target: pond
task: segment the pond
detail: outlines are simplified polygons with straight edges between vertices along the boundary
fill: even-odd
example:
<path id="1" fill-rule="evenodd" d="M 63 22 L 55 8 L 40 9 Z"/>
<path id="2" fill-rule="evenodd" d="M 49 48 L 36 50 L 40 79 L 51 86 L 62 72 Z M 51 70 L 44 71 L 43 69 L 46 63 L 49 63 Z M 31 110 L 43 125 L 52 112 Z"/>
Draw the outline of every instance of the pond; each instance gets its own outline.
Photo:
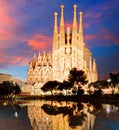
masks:
<path id="1" fill-rule="evenodd" d="M 1 101 L 0 104 L 0 130 L 118 130 L 119 128 L 119 106 L 117 103 L 116 105 L 112 104 L 106 104 L 81 102 L 59 101 L 61 102 L 55 101 L 50 101 L 36 100 L 32 100 L 30 101 L 21 101 L 17 102 Z"/>

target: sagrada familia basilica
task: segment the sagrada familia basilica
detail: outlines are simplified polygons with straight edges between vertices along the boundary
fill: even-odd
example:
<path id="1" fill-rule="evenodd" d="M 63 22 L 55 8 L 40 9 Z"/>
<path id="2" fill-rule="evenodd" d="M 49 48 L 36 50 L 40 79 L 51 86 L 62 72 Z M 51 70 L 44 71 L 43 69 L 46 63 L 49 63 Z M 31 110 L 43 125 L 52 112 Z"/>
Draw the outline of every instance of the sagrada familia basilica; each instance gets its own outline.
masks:
<path id="1" fill-rule="evenodd" d="M 79 70 L 83 70 L 86 73 L 89 83 L 92 82 L 96 81 L 98 78 L 98 76 L 96 64 L 96 60 L 93 58 L 92 57 L 92 53 L 86 46 L 84 41 L 83 30 L 83 21 L 82 16 L 83 18 L 83 13 L 81 12 L 79 12 L 79 17 L 80 15 L 79 22 L 78 24 L 77 21 L 77 10 L 76 12 L 77 7 L 78 6 L 74 5 L 74 11 L 72 29 L 68 27 L 67 27 L 65 31 L 64 14 L 64 5 L 61 5 L 61 11 L 60 26 L 58 27 L 57 21 L 58 23 L 57 15 L 58 15 L 56 11 L 54 14 L 54 32 L 53 36 L 52 53 L 49 52 L 47 55 L 44 51 L 44 54 L 40 54 L 40 52 L 37 59 L 35 53 L 33 59 L 28 63 L 30 63 L 27 76 L 27 80 L 28 84 L 34 84 L 45 83 L 48 81 L 50 81 L 55 80 L 63 82 L 62 81 L 67 79 L 68 75 L 70 70 L 75 67 L 76 68 Z"/>

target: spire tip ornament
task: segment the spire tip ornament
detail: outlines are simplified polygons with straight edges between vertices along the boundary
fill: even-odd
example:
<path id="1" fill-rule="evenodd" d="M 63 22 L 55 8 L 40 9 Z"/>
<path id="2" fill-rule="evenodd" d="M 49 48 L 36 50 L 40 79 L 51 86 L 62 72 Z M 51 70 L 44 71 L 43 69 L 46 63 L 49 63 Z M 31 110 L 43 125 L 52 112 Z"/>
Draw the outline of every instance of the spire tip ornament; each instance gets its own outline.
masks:
<path id="1" fill-rule="evenodd" d="M 62 3 L 61 8 L 64 8 L 64 5 Z"/>

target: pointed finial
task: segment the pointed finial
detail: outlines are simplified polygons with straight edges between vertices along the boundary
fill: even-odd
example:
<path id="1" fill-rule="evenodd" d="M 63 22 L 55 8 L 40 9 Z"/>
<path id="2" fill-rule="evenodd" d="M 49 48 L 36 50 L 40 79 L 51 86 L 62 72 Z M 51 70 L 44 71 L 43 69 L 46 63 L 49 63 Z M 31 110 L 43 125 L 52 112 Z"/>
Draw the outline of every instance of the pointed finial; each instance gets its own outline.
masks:
<path id="1" fill-rule="evenodd" d="M 76 16 L 76 11 L 77 5 L 76 4 L 72 7 L 74 7 L 74 13 Z"/>
<path id="2" fill-rule="evenodd" d="M 44 52 L 44 56 L 46 54 L 45 50 Z"/>
<path id="3" fill-rule="evenodd" d="M 61 5 L 61 12 L 60 25 L 59 33 L 60 41 L 59 47 L 63 46 L 65 42 L 65 35 L 64 22 L 64 5 Z"/>
<path id="4" fill-rule="evenodd" d="M 76 4 L 72 7 L 74 7 L 74 13 L 73 20 L 72 33 L 72 44 L 73 46 L 77 46 L 77 41 L 76 43 L 77 35 L 77 22 L 76 11 L 77 5 Z"/>
<path id="5" fill-rule="evenodd" d="M 54 24 L 57 25 L 57 17 L 58 13 L 56 11 L 54 14 L 55 17 Z"/>
<path id="6" fill-rule="evenodd" d="M 65 23 L 64 22 L 63 20 L 64 14 L 64 5 L 61 5 L 61 24 Z"/>
<path id="7" fill-rule="evenodd" d="M 84 13 L 81 11 L 78 13 L 81 15 Z"/>
<path id="8" fill-rule="evenodd" d="M 96 59 L 94 57 L 93 62 L 93 70 L 96 71 Z"/>
<path id="9" fill-rule="evenodd" d="M 84 41 L 83 34 L 83 25 L 82 21 L 83 21 L 82 17 L 83 13 L 81 10 L 79 13 L 80 16 L 79 29 L 80 41 L 84 42 L 82 41 Z"/>
<path id="10" fill-rule="evenodd" d="M 96 62 L 96 58 L 93 58 L 93 61 Z"/>
<path id="11" fill-rule="evenodd" d="M 82 22 L 82 18 L 83 12 L 81 11 L 79 12 L 80 18 L 80 22 Z"/>
<path id="12" fill-rule="evenodd" d="M 63 13 L 64 5 L 61 5 L 61 13 Z"/>
<path id="13" fill-rule="evenodd" d="M 41 57 L 40 52 L 39 50 L 38 58 L 40 58 Z"/>
<path id="14" fill-rule="evenodd" d="M 36 55 L 35 52 L 33 58 L 36 59 Z"/>

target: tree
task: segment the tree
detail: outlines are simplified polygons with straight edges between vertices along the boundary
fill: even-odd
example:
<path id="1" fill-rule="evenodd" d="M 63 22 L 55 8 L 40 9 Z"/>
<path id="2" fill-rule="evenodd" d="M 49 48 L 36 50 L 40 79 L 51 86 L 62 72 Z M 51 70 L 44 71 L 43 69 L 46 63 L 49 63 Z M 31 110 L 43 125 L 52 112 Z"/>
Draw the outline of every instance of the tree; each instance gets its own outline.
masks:
<path id="1" fill-rule="evenodd" d="M 21 93 L 21 91 L 20 87 L 16 82 L 14 88 L 14 93 L 15 95 Z"/>
<path id="2" fill-rule="evenodd" d="M 8 98 L 12 97 L 12 96 L 20 93 L 21 91 L 20 86 L 17 84 L 12 83 L 14 82 L 4 81 L 4 82 L 0 84 L 0 96 L 3 98 L 9 97 Z"/>
<path id="3" fill-rule="evenodd" d="M 82 89 L 81 85 L 84 85 L 88 83 L 89 82 L 85 79 L 87 78 L 83 70 L 79 70 L 76 68 L 72 68 L 74 69 L 71 69 L 69 73 L 68 80 L 72 85 L 73 83 L 73 87 L 76 87 L 77 85 L 77 94 L 80 94 L 78 95 L 85 93 L 84 92 Z M 82 93 L 82 92 L 83 92 L 83 93 Z"/>
<path id="4" fill-rule="evenodd" d="M 68 81 L 65 81 L 64 79 L 63 83 L 59 83 L 59 85 L 57 89 L 63 91 L 61 90 L 66 90 L 66 96 L 67 94 L 67 90 L 70 90 L 72 88 L 72 84 Z"/>
<path id="5" fill-rule="evenodd" d="M 102 89 L 109 88 L 109 86 L 107 85 L 109 85 L 107 81 L 108 80 L 100 80 L 93 82 L 88 85 L 89 88 L 93 86 L 94 88 L 94 93 L 93 91 L 94 95 L 96 95 L 100 97 L 101 96 L 103 91 L 102 90 Z M 93 92 L 89 91 L 90 94 L 93 94 L 91 93 Z"/>
<path id="6" fill-rule="evenodd" d="M 52 96 L 53 94 L 53 92 L 52 91 L 57 89 L 57 88 L 59 84 L 59 82 L 57 81 L 49 81 L 45 83 L 41 89 L 43 92 L 51 91 Z"/>
<path id="7" fill-rule="evenodd" d="M 115 74 L 109 73 L 110 79 L 111 79 L 110 86 L 112 90 L 112 93 L 113 95 L 116 87 L 119 83 L 119 73 Z"/>

